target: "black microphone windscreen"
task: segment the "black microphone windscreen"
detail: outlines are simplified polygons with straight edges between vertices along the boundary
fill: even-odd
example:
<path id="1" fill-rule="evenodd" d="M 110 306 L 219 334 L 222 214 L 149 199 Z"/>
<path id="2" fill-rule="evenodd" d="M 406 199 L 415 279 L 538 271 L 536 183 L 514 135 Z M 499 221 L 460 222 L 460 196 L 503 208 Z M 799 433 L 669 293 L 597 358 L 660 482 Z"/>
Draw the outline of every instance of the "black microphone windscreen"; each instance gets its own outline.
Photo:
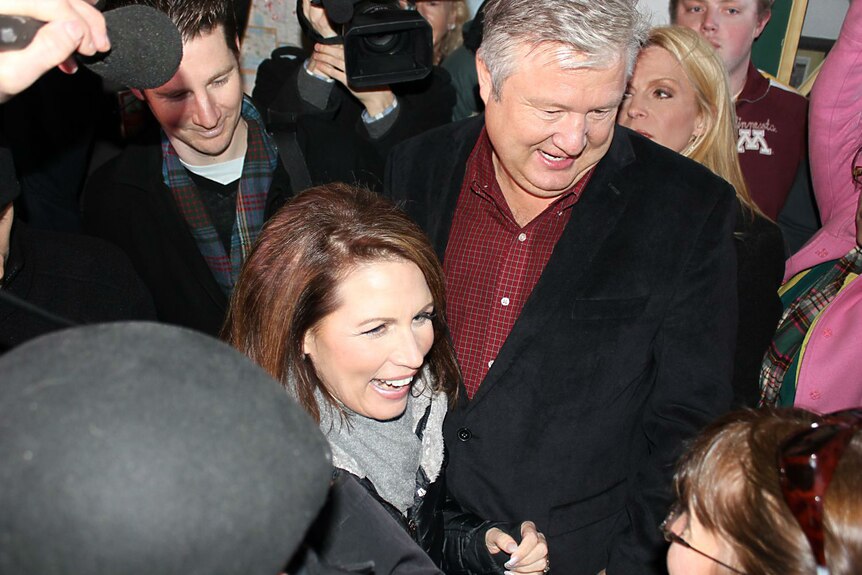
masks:
<path id="1" fill-rule="evenodd" d="M 110 51 L 92 56 L 78 56 L 78 61 L 91 70 L 106 79 L 130 88 L 148 89 L 159 87 L 171 79 L 179 67 L 183 53 L 182 38 L 176 26 L 166 14 L 151 7 L 140 5 L 131 5 L 104 12 L 108 35 L 112 46 Z"/>

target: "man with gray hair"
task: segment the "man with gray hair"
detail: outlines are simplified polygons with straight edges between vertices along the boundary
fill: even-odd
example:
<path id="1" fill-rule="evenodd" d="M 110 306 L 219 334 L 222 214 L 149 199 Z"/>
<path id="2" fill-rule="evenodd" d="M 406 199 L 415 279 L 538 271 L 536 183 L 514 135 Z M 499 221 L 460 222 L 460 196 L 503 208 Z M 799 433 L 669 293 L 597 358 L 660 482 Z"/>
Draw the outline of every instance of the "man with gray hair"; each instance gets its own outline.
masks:
<path id="1" fill-rule="evenodd" d="M 485 518 L 514 521 L 530 518 L 547 537 L 553 574 L 572 575 L 662 573 L 664 544 L 658 528 L 671 502 L 670 477 L 683 442 L 729 405 L 736 306 L 733 188 L 708 170 L 615 124 L 615 115 L 647 26 L 631 0 L 489 0 L 485 10 L 484 38 L 476 59 L 485 114 L 432 131 L 401 145 L 388 159 L 386 190 L 425 228 L 442 259 L 447 276 L 448 320 L 466 384 L 458 406 L 449 414 L 444 431 L 450 457 L 447 481 L 452 493 L 465 508 Z M 517 557 L 511 557 L 506 567 L 517 570 Z"/>

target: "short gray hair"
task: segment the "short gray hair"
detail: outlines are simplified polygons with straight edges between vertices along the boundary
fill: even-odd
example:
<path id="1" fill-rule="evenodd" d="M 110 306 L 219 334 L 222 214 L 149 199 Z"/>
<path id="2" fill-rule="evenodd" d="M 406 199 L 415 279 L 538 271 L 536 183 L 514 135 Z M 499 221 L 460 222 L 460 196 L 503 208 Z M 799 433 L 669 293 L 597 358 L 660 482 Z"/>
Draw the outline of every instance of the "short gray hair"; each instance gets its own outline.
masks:
<path id="1" fill-rule="evenodd" d="M 576 58 L 563 56 L 561 64 L 565 69 L 610 67 L 622 56 L 626 58 L 626 75 L 631 74 L 639 50 L 647 38 L 649 22 L 637 9 L 637 0 L 488 0 L 484 8 L 484 27 L 482 43 L 477 52 L 489 71 L 493 88 L 493 97 L 498 98 L 503 82 L 515 71 L 520 46 L 527 46 L 531 51 L 544 44 L 559 44 L 564 52 L 571 51 Z"/>

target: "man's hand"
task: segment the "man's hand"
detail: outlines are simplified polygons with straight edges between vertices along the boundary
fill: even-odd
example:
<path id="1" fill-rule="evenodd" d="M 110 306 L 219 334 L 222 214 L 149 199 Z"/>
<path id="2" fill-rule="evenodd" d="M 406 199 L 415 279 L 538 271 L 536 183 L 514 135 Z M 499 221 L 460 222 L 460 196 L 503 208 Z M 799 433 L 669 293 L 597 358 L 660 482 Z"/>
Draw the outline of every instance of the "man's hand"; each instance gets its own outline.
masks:
<path id="1" fill-rule="evenodd" d="M 507 572 L 525 575 L 539 575 L 547 572 L 549 566 L 548 555 L 548 547 L 544 535 L 537 531 L 535 524 L 529 520 L 521 524 L 521 541 L 520 545 L 509 535 L 497 528 L 492 528 L 486 533 L 485 540 L 487 548 L 492 555 L 500 552 L 509 553 L 510 557 L 505 566 Z"/>
<path id="2" fill-rule="evenodd" d="M 303 0 L 303 10 L 306 18 L 312 26 L 314 30 L 324 38 L 328 38 L 336 36 L 337 34 L 330 24 L 323 7 L 312 5 L 309 0 Z"/>
<path id="3" fill-rule="evenodd" d="M 314 50 L 309 60 L 308 70 L 317 74 L 329 77 L 344 85 L 362 104 L 370 116 L 374 116 L 384 111 L 395 99 L 393 92 L 387 87 L 371 89 L 353 89 L 349 86 L 346 78 L 344 49 L 344 45 L 327 45 L 318 43 L 314 46 Z"/>
<path id="4" fill-rule="evenodd" d="M 78 69 L 72 55 L 76 53 L 89 56 L 110 50 L 104 16 L 89 3 L 84 0 L 0 0 L 0 14 L 30 17 L 47 23 L 38 31 L 31 43 L 25 49 L 0 53 L 0 103 L 7 101 L 11 97 L 27 88 L 41 76 L 55 66 L 59 66 L 64 72 L 73 73 Z"/>

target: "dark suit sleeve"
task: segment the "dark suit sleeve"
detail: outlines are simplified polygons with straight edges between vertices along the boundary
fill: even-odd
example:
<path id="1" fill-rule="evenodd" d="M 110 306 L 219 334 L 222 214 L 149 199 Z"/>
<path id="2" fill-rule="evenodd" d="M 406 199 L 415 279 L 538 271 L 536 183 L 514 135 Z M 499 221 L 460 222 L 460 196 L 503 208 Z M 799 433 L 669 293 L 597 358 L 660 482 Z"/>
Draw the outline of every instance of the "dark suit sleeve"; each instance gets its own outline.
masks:
<path id="1" fill-rule="evenodd" d="M 699 229 L 691 226 L 696 239 L 690 252 L 680 256 L 686 258 L 681 275 L 674 287 L 670 305 L 657 334 L 655 344 L 656 376 L 654 386 L 639 429 L 649 446 L 649 454 L 640 462 L 626 508 L 630 524 L 611 544 L 607 575 L 635 574 L 650 571 L 663 572 L 664 546 L 658 527 L 668 509 L 671 498 L 670 489 L 673 467 L 686 442 L 711 420 L 728 409 L 731 399 L 731 372 L 737 321 L 736 261 L 733 234 L 735 220 L 733 192 L 724 181 L 707 180 L 715 190 L 713 207 Z"/>
<path id="2" fill-rule="evenodd" d="M 407 139 L 439 126 L 449 123 L 456 98 L 449 74 L 443 69 L 435 66 L 429 76 L 423 80 L 395 86 L 393 91 L 398 99 L 400 110 L 398 118 L 392 128 L 378 140 L 384 160 L 393 146 Z"/>
<path id="3" fill-rule="evenodd" d="M 317 558 L 326 565 L 349 572 L 363 573 L 370 572 L 376 575 L 443 575 L 426 554 L 355 478 L 346 473 L 338 472 L 334 480 L 326 504 L 306 536 L 305 545 L 313 550 Z M 300 565 L 293 564 L 288 567 L 288 573 L 306 573 Z M 306 558 L 299 556 L 293 562 L 302 563 Z"/>
<path id="4" fill-rule="evenodd" d="M 512 536 L 516 541 L 520 540 L 520 524 L 492 521 L 486 521 L 471 513 L 464 511 L 454 498 L 447 496 L 444 512 L 444 527 L 445 531 L 443 559 L 443 570 L 449 575 L 503 574 L 505 570 L 503 566 L 510 556 L 501 552 L 494 555 L 490 554 L 485 543 L 485 535 L 491 528 L 498 528 Z"/>
<path id="5" fill-rule="evenodd" d="M 784 246 L 781 232 L 775 224 L 760 215 L 752 220 L 752 215 L 740 212 L 735 245 L 737 250 L 738 274 L 739 321 L 733 376 L 734 407 L 756 407 L 760 395 L 758 383 L 763 356 L 770 343 L 783 310 L 778 292 L 784 273 Z"/>

